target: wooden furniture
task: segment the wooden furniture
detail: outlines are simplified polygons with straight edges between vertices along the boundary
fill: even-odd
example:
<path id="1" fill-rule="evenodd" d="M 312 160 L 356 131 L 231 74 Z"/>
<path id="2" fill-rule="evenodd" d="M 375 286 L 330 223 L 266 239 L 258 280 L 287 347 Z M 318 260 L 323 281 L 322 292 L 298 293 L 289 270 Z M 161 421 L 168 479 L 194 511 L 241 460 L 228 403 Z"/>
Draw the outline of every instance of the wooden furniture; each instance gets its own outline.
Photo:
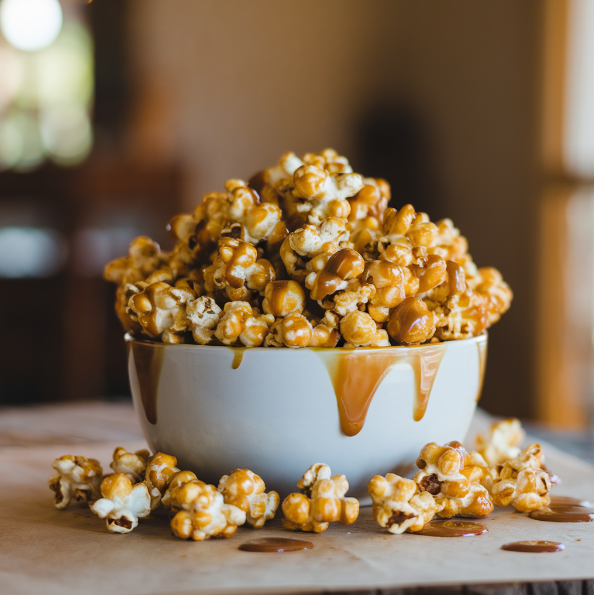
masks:
<path id="1" fill-rule="evenodd" d="M 43 226 L 56 231 L 64 238 L 68 247 L 68 258 L 65 268 L 47 278 L 0 279 L 0 320 L 3 332 L 0 363 L 0 404 L 93 398 L 99 395 L 128 395 L 123 332 L 113 311 L 115 287 L 101 279 L 101 255 L 89 238 L 100 238 L 107 260 L 125 254 L 127 243 L 137 235 L 149 235 L 167 247 L 169 240 L 165 227 L 167 221 L 181 209 L 182 174 L 176 166 L 156 166 L 122 160 L 105 161 L 91 160 L 78 169 L 68 170 L 47 166 L 30 173 L 0 172 L 0 212 L 19 212 L 16 222 L 23 226 Z M 0 220 L 0 228 L 8 224 Z M 115 237 L 119 245 L 112 246 Z"/>

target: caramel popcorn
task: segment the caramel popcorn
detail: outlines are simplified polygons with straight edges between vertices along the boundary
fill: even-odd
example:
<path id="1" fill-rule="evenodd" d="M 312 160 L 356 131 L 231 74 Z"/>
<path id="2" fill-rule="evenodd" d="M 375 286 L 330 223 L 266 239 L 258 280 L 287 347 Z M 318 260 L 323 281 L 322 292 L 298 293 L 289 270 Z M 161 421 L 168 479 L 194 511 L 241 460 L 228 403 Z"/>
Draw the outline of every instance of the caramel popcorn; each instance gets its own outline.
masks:
<path id="1" fill-rule="evenodd" d="M 385 477 L 377 475 L 372 478 L 368 485 L 368 490 L 373 502 L 373 515 L 376 522 L 382 527 L 387 528 L 392 534 L 400 534 L 406 531 L 413 532 L 419 531 L 433 518 L 436 513 L 442 509 L 445 503 L 436 499 L 428 491 L 420 491 L 415 481 L 403 478 L 389 472 Z"/>
<path id="2" fill-rule="evenodd" d="M 253 309 L 248 302 L 240 301 L 235 302 L 229 302 L 225 304 L 224 313 L 217 326 L 215 333 L 216 338 L 224 345 L 236 345 L 241 344 L 247 347 L 253 347 L 260 346 L 263 342 L 268 333 L 269 329 L 274 322 L 274 316 L 269 314 L 260 315 L 257 309 Z"/>
<path id="3" fill-rule="evenodd" d="M 118 285 L 115 309 L 126 331 L 135 337 L 170 343 L 192 342 L 201 345 L 288 347 L 354 347 L 408 345 L 463 339 L 478 335 L 495 323 L 510 306 L 513 294 L 496 268 L 477 268 L 468 251 L 467 241 L 449 218 L 432 223 L 427 213 L 417 212 L 411 204 L 388 207 L 391 191 L 386 181 L 354 173 L 347 159 L 329 148 L 319 153 L 308 153 L 300 157 L 290 152 L 283 154 L 277 165 L 259 172 L 247 181 L 232 178 L 225 183 L 224 191 L 208 193 L 192 213 L 175 216 L 167 227 L 177 242 L 169 253 L 145 236 L 132 241 L 128 255 L 106 265 L 104 277 Z"/>
<path id="4" fill-rule="evenodd" d="M 151 500 L 151 510 L 157 508 L 174 475 L 181 471 L 176 467 L 177 459 L 173 456 L 158 452 L 149 459 L 147 463 L 144 482 L 147 487 Z"/>
<path id="5" fill-rule="evenodd" d="M 132 482 L 136 483 L 140 482 L 144 478 L 144 474 L 150 454 L 148 450 L 144 449 L 134 453 L 128 452 L 124 447 L 117 447 L 113 454 L 113 460 L 110 466 L 116 473 L 121 473 L 127 476 Z"/>
<path id="6" fill-rule="evenodd" d="M 433 442 L 424 446 L 416 463 L 420 470 L 413 479 L 421 491 L 433 495 L 441 509 L 437 512 L 441 517 L 449 518 L 455 515 L 475 517 L 482 517 L 488 515 L 493 510 L 494 506 L 487 490 L 480 482 L 487 473 L 487 466 L 483 458 L 476 452 L 467 453 L 460 442 L 452 442 L 442 447 Z"/>
<path id="7" fill-rule="evenodd" d="M 493 423 L 488 435 L 478 434 L 476 440 L 477 451 L 484 458 L 488 465 L 495 465 L 502 464 L 511 459 L 515 458 L 520 454 L 521 450 L 519 446 L 525 437 L 525 433 L 521 426 L 521 422 L 515 418 L 509 419 Z"/>
<path id="8" fill-rule="evenodd" d="M 235 506 L 246 514 L 246 522 L 254 528 L 261 528 L 267 520 L 273 519 L 280 502 L 279 494 L 275 490 L 265 494 L 265 485 L 262 479 L 250 470 L 246 469 L 237 469 L 230 475 L 221 477 L 217 490 L 223 494 L 224 502 Z"/>
<path id="9" fill-rule="evenodd" d="M 542 468 L 544 456 L 540 444 L 531 444 L 516 457 L 507 461 L 503 464 L 492 465 L 483 481 L 491 496 L 494 503 L 499 506 L 513 505 L 519 512 L 528 512 L 550 504 L 549 492 L 551 488 L 550 475 Z"/>
<path id="10" fill-rule="evenodd" d="M 174 508 L 179 510 L 171 521 L 171 528 L 176 536 L 185 539 L 191 538 L 196 541 L 201 541 L 214 537 L 231 537 L 236 531 L 238 526 L 244 524 L 246 520 L 246 513 L 242 510 L 233 505 L 225 503 L 222 494 L 216 490 L 214 486 L 206 484 L 199 480 L 191 480 L 171 490 L 170 500 Z"/>
<path id="11" fill-rule="evenodd" d="M 161 502 L 165 508 L 173 508 L 175 502 L 172 496 L 174 489 L 181 486 L 190 481 L 198 479 L 192 471 L 179 471 L 172 476 L 169 482 L 167 489 L 162 497 Z"/>
<path id="12" fill-rule="evenodd" d="M 55 460 L 51 465 L 57 473 L 49 479 L 49 487 L 55 494 L 55 506 L 59 509 L 65 509 L 73 499 L 79 502 L 91 502 L 100 497 L 100 487 L 102 476 L 102 469 L 98 461 L 80 456 L 66 455 Z"/>
<path id="13" fill-rule="evenodd" d="M 122 473 L 116 473 L 106 477 L 101 484 L 101 493 L 103 497 L 95 502 L 90 506 L 91 510 L 101 518 L 105 518 L 108 530 L 113 533 L 127 533 L 133 530 L 138 524 L 138 519 L 149 516 L 151 511 L 151 500 L 147 486 L 143 483 L 132 484 L 128 476 Z"/>
<path id="14" fill-rule="evenodd" d="M 351 524 L 357 519 L 359 512 L 359 502 L 354 498 L 344 497 L 349 487 L 347 479 L 344 475 L 331 476 L 330 468 L 326 465 L 319 463 L 311 466 L 297 484 L 298 488 L 303 489 L 305 493 L 293 493 L 286 497 L 282 504 L 283 513 L 285 517 L 283 524 L 286 529 L 320 533 L 326 530 L 330 522 L 339 521 L 343 524 Z"/>

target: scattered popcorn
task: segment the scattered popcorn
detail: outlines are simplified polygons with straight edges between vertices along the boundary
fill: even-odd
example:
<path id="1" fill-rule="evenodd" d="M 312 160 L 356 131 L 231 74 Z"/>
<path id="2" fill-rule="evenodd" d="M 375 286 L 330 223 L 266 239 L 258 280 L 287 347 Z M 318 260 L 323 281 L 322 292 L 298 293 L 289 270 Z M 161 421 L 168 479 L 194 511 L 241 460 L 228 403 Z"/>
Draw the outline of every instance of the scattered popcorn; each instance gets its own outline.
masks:
<path id="1" fill-rule="evenodd" d="M 55 492 L 55 506 L 59 509 L 65 509 L 73 499 L 78 502 L 91 502 L 100 498 L 100 488 L 102 476 L 102 469 L 98 461 L 80 456 L 66 455 L 55 460 L 51 465 L 57 473 L 49 479 L 49 488 Z"/>
<path id="2" fill-rule="evenodd" d="M 310 467 L 298 483 L 297 487 L 304 490 L 303 494 L 293 493 L 286 497 L 282 504 L 283 513 L 285 517 L 283 524 L 286 529 L 320 533 L 326 530 L 330 522 L 339 521 L 343 524 L 352 524 L 357 519 L 359 512 L 359 503 L 357 499 L 344 496 L 349 489 L 348 481 L 344 475 L 331 476 L 330 468 L 326 465 L 318 463 Z"/>
<path id="3" fill-rule="evenodd" d="M 148 450 L 141 450 L 134 453 L 128 452 L 124 447 L 117 447 L 113 454 L 113 460 L 110 466 L 115 472 L 124 474 L 134 483 L 138 483 L 144 479 L 144 474 L 150 454 Z"/>
<path id="4" fill-rule="evenodd" d="M 127 476 L 121 473 L 117 473 L 106 477 L 101 484 L 101 493 L 103 497 L 90 505 L 91 510 L 101 518 L 105 518 L 108 530 L 113 533 L 127 533 L 133 530 L 138 524 L 138 519 L 149 516 L 151 511 L 151 500 L 147 486 L 143 483 L 133 484 Z"/>
<path id="5" fill-rule="evenodd" d="M 151 500 L 151 510 L 155 510 L 159 506 L 162 497 L 166 491 L 174 475 L 181 471 L 176 467 L 177 459 L 173 456 L 158 452 L 148 460 L 146 470 L 144 482 L 147 487 Z"/>
<path id="6" fill-rule="evenodd" d="M 417 461 L 417 466 L 421 470 L 415 475 L 414 480 L 421 492 L 427 492 L 434 496 L 440 509 L 437 513 L 442 517 L 449 518 L 455 515 L 475 517 L 482 517 L 488 515 L 493 510 L 494 506 L 486 488 L 481 485 L 481 481 L 487 472 L 487 466 L 483 458 L 476 452 L 467 453 L 460 442 L 451 442 L 442 447 L 434 443 L 429 443 L 423 448 Z"/>
<path id="7" fill-rule="evenodd" d="M 483 483 L 488 490 L 494 503 L 499 506 L 513 505 L 519 512 L 528 512 L 550 504 L 549 492 L 551 488 L 551 483 L 549 475 L 542 467 L 544 456 L 540 444 L 531 444 L 516 457 L 507 461 L 503 464 L 492 465 L 484 479 Z"/>
<path id="8" fill-rule="evenodd" d="M 509 460 L 517 457 L 521 451 L 520 445 L 525 437 L 525 433 L 519 420 L 515 418 L 509 419 L 493 423 L 488 434 L 478 434 L 476 438 L 476 443 L 477 451 L 484 458 L 488 465 L 495 465 L 502 464 Z"/>
<path id="9" fill-rule="evenodd" d="M 217 490 L 223 494 L 225 503 L 236 506 L 246 514 L 246 523 L 255 528 L 261 528 L 267 520 L 273 519 L 280 502 L 279 494 L 274 491 L 265 494 L 265 484 L 261 478 L 248 469 L 237 469 L 230 475 L 221 477 Z"/>
<path id="10" fill-rule="evenodd" d="M 115 310 L 126 331 L 135 337 L 176 344 L 191 341 L 201 345 L 288 347 L 348 347 L 411 345 L 475 337 L 495 323 L 510 306 L 513 295 L 496 268 L 477 268 L 468 252 L 468 243 L 450 219 L 432 222 L 426 213 L 417 212 L 411 204 L 389 209 L 390 187 L 384 180 L 364 177 L 353 171 L 347 159 L 329 148 L 319 153 L 307 153 L 301 158 L 290 152 L 282 155 L 277 165 L 259 172 L 247 181 L 232 178 L 225 183 L 225 191 L 208 193 L 192 213 L 175 216 L 167 227 L 178 243 L 168 253 L 147 237 L 139 237 L 131 243 L 129 254 L 106 265 L 104 277 L 117 285 Z M 333 324 L 328 324 L 323 311 L 331 312 L 339 319 Z"/>
<path id="11" fill-rule="evenodd" d="M 373 502 L 373 514 L 375 521 L 382 527 L 386 527 L 392 534 L 400 534 L 406 531 L 412 532 L 419 531 L 433 518 L 435 514 L 443 508 L 444 502 L 436 499 L 427 491 L 420 492 L 415 481 L 403 478 L 389 472 L 385 477 L 377 475 L 372 478 L 368 485 L 368 490 Z"/>
<path id="12" fill-rule="evenodd" d="M 214 486 L 206 484 L 199 480 L 191 480 L 171 490 L 171 499 L 172 507 L 179 510 L 171 521 L 171 527 L 175 535 L 183 539 L 191 538 L 196 541 L 201 541 L 214 537 L 231 537 L 236 531 L 238 527 L 246 522 L 246 513 L 235 506 L 225 503 L 222 494 L 216 490 Z"/>

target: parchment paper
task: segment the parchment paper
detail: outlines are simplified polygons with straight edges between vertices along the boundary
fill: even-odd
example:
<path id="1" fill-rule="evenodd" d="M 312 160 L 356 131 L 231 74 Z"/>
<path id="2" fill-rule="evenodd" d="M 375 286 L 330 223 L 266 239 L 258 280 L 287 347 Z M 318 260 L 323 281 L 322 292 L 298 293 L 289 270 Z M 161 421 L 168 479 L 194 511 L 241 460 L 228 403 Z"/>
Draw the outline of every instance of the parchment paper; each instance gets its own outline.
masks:
<path id="1" fill-rule="evenodd" d="M 34 432 L 48 432 L 43 413 L 37 411 L 0 413 L 0 437 L 17 434 L 20 427 L 27 435 L 16 443 L 22 446 L 0 448 L 0 462 L 3 480 L 0 484 L 0 591 L 9 594 L 139 594 L 267 592 L 282 593 L 348 589 L 502 582 L 581 579 L 594 577 L 594 523 L 549 523 L 536 521 L 507 509 L 499 509 L 483 521 L 490 533 L 479 537 L 448 539 L 410 535 L 392 536 L 373 522 L 370 508 L 363 509 L 357 522 L 349 527 L 335 523 L 323 534 L 302 534 L 285 531 L 278 518 L 259 531 L 241 527 L 232 539 L 201 542 L 183 541 L 172 536 L 165 514 L 159 512 L 153 520 L 141 520 L 138 528 L 128 535 L 108 534 L 104 523 L 82 505 L 74 505 L 63 511 L 55 510 L 47 483 L 53 459 L 65 454 L 78 454 L 99 459 L 107 470 L 113 449 L 120 444 L 133 451 L 145 446 L 133 424 L 128 430 L 122 420 L 134 419 L 125 406 L 96 405 L 92 413 L 85 415 L 81 406 L 62 407 L 60 419 L 64 427 L 53 426 L 52 436 L 63 436 L 65 445 L 39 445 Z M 594 499 L 594 468 L 545 444 L 547 465 L 564 480 L 552 493 Z M 248 553 L 237 549 L 242 542 L 263 536 L 285 536 L 310 540 L 315 544 L 314 550 L 273 554 Z M 508 552 L 498 549 L 506 542 L 535 539 L 561 541 L 566 545 L 565 551 L 552 554 L 531 554 Z M 93 424 L 95 435 L 114 415 L 119 415 L 120 430 L 114 430 L 108 442 L 84 441 L 85 423 Z M 485 415 L 477 417 L 475 427 L 488 423 Z"/>

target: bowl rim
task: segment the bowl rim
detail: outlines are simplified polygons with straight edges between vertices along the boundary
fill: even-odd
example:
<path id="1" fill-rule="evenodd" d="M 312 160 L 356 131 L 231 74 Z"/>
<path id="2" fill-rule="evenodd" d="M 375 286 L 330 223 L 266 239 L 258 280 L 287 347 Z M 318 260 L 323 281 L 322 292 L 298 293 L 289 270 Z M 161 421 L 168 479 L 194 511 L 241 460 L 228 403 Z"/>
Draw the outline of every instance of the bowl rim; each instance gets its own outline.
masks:
<path id="1" fill-rule="evenodd" d="M 488 341 L 488 330 L 484 330 L 478 335 L 462 339 L 450 340 L 437 343 L 427 343 L 419 345 L 397 346 L 360 347 L 354 348 L 336 347 L 332 348 L 316 347 L 292 348 L 231 346 L 223 345 L 200 345 L 192 343 L 169 344 L 158 341 L 153 341 L 146 339 L 139 339 L 125 332 L 124 339 L 127 345 L 138 344 L 149 345 L 156 348 L 179 349 L 181 348 L 203 350 L 222 349 L 245 352 L 245 351 L 291 353 L 301 352 L 328 353 L 342 353 L 346 354 L 353 353 L 375 353 L 384 352 L 388 350 L 419 350 L 433 348 L 440 346 L 445 349 L 449 348 L 452 345 L 465 344 L 475 342 Z"/>

